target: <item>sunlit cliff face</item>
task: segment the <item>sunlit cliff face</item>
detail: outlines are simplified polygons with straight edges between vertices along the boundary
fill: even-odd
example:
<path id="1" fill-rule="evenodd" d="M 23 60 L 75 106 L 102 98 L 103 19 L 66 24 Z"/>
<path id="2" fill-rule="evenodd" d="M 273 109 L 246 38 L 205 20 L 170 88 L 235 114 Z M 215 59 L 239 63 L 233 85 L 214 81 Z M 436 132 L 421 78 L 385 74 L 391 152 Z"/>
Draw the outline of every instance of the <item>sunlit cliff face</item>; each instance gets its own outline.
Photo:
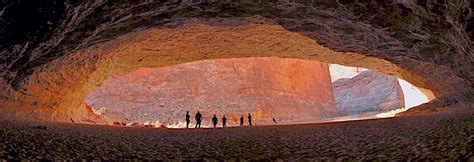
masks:
<path id="1" fill-rule="evenodd" d="M 456 78 L 451 78 L 450 82 L 445 81 L 452 75 L 444 76 L 427 72 L 438 67 L 419 62 L 403 57 L 395 64 L 388 61 L 351 52 L 338 52 L 325 47 L 319 44 L 314 40 L 303 35 L 289 31 L 279 25 L 268 22 L 258 22 L 243 20 L 226 20 L 217 22 L 187 21 L 174 27 L 164 28 L 149 28 L 126 34 L 113 40 L 95 45 L 75 52 L 62 58 L 54 60 L 39 69 L 28 78 L 23 85 L 26 89 L 22 92 L 10 91 L 12 98 L 7 107 L 19 108 L 13 110 L 18 117 L 27 117 L 37 119 L 72 122 L 107 123 L 103 118 L 94 114 L 92 109 L 84 103 L 89 95 L 108 81 L 144 68 L 155 68 L 202 60 L 226 58 L 267 57 L 296 58 L 370 69 L 404 79 L 418 87 L 432 90 L 433 94 L 430 99 L 457 91 Z M 298 85 L 294 88 L 309 86 L 310 85 Z"/>
<path id="2" fill-rule="evenodd" d="M 272 118 L 278 119 L 278 123 L 295 124 L 306 122 L 316 122 L 333 118 L 347 116 L 346 120 L 376 117 L 390 117 L 391 112 L 398 112 L 412 107 L 414 105 L 405 105 L 406 101 L 410 104 L 420 104 L 428 101 L 424 94 L 416 94 L 406 91 L 412 87 L 401 86 L 401 82 L 395 77 L 361 68 L 354 68 L 337 65 L 330 65 L 316 61 L 297 59 L 288 59 L 272 57 L 257 57 L 255 58 L 242 58 L 207 60 L 157 68 L 141 68 L 131 73 L 105 82 L 87 97 L 86 103 L 95 113 L 111 124 L 143 124 L 159 126 L 164 125 L 168 127 L 184 127 L 184 117 L 187 110 L 193 115 L 199 110 L 204 116 L 203 125 L 210 126 L 211 117 L 215 114 L 220 118 L 224 115 L 229 119 L 228 126 L 238 125 L 239 118 L 250 113 L 253 117 L 254 124 L 258 125 L 273 124 Z M 424 96 L 425 100 L 413 101 L 413 97 Z M 410 97 L 406 99 L 404 92 Z"/>
<path id="3" fill-rule="evenodd" d="M 180 122 L 187 111 L 194 113 L 198 111 L 205 115 L 204 125 L 210 120 L 213 114 L 224 115 L 229 119 L 229 126 L 235 123 L 242 115 L 246 117 L 248 113 L 253 114 L 255 123 L 271 123 L 273 116 L 281 121 L 297 121 L 324 118 L 340 115 L 337 111 L 332 90 L 328 64 L 319 62 L 297 59 L 266 58 L 252 58 L 230 59 L 207 60 L 159 68 L 142 68 L 128 75 L 121 76 L 114 80 L 106 82 L 87 98 L 87 103 L 97 112 L 106 117 L 108 121 L 114 121 L 128 123 L 162 122 L 167 124 Z"/>

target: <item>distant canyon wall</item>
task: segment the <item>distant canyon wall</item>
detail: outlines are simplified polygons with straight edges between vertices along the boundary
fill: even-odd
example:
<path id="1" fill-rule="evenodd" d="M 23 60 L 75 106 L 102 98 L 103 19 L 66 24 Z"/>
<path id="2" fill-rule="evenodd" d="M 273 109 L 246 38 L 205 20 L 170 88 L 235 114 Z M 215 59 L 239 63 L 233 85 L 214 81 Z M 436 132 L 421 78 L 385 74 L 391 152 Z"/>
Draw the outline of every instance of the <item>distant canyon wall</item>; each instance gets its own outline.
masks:
<path id="1" fill-rule="evenodd" d="M 237 124 L 238 119 L 242 114 L 247 122 L 247 113 L 252 113 L 254 121 L 261 123 L 269 123 L 274 117 L 281 121 L 294 121 L 325 118 L 339 115 L 336 108 L 332 90 L 328 64 L 315 61 L 296 59 L 268 58 L 249 58 L 208 60 L 157 68 L 142 68 L 128 75 L 122 76 L 113 80 L 106 82 L 88 97 L 87 101 L 90 106 L 109 121 L 119 121 L 129 123 L 157 122 L 168 124 L 184 122 L 185 111 L 190 111 L 192 118 L 195 112 L 200 111 L 203 115 L 205 125 L 209 122 L 213 114 L 217 114 L 219 118 L 226 114 L 230 125 Z"/>
<path id="2" fill-rule="evenodd" d="M 332 85 L 338 111 L 347 115 L 355 115 L 372 112 L 378 112 L 387 111 L 400 108 L 405 107 L 404 95 L 401 87 L 396 77 L 391 76 L 372 71 L 365 71 L 352 78 L 345 78 L 334 81 Z"/>

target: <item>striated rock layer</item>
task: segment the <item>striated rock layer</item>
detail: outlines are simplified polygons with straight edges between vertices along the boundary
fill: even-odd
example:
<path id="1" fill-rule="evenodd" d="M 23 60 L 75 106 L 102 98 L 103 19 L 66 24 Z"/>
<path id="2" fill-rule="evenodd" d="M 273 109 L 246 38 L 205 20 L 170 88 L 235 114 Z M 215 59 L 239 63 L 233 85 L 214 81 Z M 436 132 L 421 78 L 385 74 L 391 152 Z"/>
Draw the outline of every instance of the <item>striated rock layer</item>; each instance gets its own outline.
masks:
<path id="1" fill-rule="evenodd" d="M 213 114 L 217 114 L 219 118 L 226 114 L 230 125 L 237 125 L 237 120 L 242 114 L 247 121 L 246 113 L 251 113 L 256 124 L 268 123 L 272 121 L 272 116 L 281 121 L 293 121 L 324 118 L 337 115 L 327 63 L 297 59 L 264 58 L 223 59 L 199 61 L 195 62 L 159 68 L 142 68 L 130 74 L 106 82 L 88 97 L 87 101 L 95 110 L 109 121 L 131 123 L 143 123 L 147 122 L 165 124 L 177 124 L 184 121 L 185 112 L 189 110 L 193 117 L 195 112 L 200 111 L 204 117 L 204 125 L 209 122 Z"/>
<path id="2" fill-rule="evenodd" d="M 397 78 L 369 70 L 363 72 L 352 78 L 337 79 L 332 85 L 337 107 L 338 110 L 347 114 L 352 115 L 370 112 L 376 112 L 387 111 L 404 107 L 404 95 Z"/>

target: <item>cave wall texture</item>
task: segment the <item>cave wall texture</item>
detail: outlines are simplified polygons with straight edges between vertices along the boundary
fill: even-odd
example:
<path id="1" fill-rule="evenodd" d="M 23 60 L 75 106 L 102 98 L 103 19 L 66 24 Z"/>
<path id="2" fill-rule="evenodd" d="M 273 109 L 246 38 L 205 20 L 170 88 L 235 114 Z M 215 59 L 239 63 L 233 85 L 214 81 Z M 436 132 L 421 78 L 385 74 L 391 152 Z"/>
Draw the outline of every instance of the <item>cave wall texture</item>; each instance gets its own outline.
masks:
<path id="1" fill-rule="evenodd" d="M 26 1 L 5 0 L 0 5 L 0 87 L 5 90 L 0 93 L 3 113 L 15 113 L 20 116 L 25 116 L 65 121 L 81 121 L 86 111 L 76 110 L 85 96 L 104 81 L 118 75 L 130 73 L 140 67 L 157 67 L 205 59 L 238 57 L 265 56 L 287 57 L 317 60 L 332 63 L 369 68 L 402 78 L 417 86 L 432 90 L 437 99 L 428 104 L 440 107 L 452 104 L 472 102 L 474 74 L 473 60 L 474 18 L 472 10 L 474 5 L 468 0 L 415 0 L 359 1 L 349 0 L 259 1 L 220 1 L 186 2 L 170 1 Z M 177 48 L 180 53 L 173 53 Z M 219 48 L 230 48 L 225 51 Z M 163 45 L 173 45 L 168 48 Z M 200 47 L 197 51 L 193 47 Z"/>

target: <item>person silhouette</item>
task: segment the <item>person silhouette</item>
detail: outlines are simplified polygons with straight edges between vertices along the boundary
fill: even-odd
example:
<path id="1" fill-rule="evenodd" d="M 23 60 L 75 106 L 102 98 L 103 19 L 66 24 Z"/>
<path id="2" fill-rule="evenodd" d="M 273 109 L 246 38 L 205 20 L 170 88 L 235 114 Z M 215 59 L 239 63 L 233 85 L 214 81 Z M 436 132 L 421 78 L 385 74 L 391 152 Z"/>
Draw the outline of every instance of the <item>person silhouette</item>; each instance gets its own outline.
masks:
<path id="1" fill-rule="evenodd" d="M 202 119 L 202 116 L 200 112 L 198 111 L 195 116 L 196 124 L 195 128 L 200 128 Z"/>
<path id="2" fill-rule="evenodd" d="M 275 118 L 276 117 L 272 117 L 273 122 L 276 124 L 278 124 Z"/>
<path id="3" fill-rule="evenodd" d="M 218 121 L 218 119 L 214 113 L 214 115 L 212 119 L 213 127 L 216 128 Z"/>
<path id="4" fill-rule="evenodd" d="M 189 128 L 190 120 L 190 118 L 189 111 L 186 111 L 185 119 L 186 118 L 185 120 L 186 122 L 186 128 Z"/>
<path id="5" fill-rule="evenodd" d="M 252 126 L 252 118 L 250 113 L 249 112 L 248 117 L 249 126 Z"/>
<path id="6" fill-rule="evenodd" d="M 224 114 L 222 118 L 222 123 L 223 125 L 221 126 L 226 127 L 226 122 L 227 120 Z"/>
<path id="7" fill-rule="evenodd" d="M 244 122 L 244 119 L 243 114 L 240 118 L 240 126 L 243 126 Z"/>

